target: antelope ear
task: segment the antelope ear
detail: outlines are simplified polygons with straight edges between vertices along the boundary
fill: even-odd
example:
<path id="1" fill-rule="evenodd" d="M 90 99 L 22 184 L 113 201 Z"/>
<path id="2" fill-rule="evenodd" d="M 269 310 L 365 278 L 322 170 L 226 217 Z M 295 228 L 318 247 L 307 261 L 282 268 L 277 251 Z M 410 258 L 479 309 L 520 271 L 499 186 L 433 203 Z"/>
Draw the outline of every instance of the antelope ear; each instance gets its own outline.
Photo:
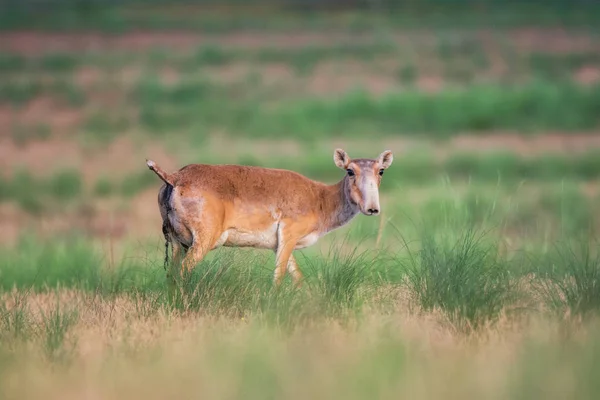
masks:
<path id="1" fill-rule="evenodd" d="M 333 158 L 336 166 L 341 169 L 346 169 L 349 164 L 351 160 L 347 153 L 342 149 L 338 148 L 334 152 Z"/>
<path id="2" fill-rule="evenodd" d="M 393 160 L 393 155 L 391 151 L 390 150 L 386 150 L 379 155 L 378 160 L 377 160 L 380 165 L 382 169 L 386 169 L 392 164 Z"/>

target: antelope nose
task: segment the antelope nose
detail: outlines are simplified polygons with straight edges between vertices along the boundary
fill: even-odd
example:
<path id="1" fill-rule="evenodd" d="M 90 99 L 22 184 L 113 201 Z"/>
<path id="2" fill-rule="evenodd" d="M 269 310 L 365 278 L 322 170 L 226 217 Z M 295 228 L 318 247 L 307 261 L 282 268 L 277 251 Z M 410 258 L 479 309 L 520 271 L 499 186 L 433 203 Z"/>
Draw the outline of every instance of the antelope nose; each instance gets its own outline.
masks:
<path id="1" fill-rule="evenodd" d="M 375 215 L 379 214 L 379 209 L 374 208 L 370 208 L 367 210 L 370 215 Z"/>

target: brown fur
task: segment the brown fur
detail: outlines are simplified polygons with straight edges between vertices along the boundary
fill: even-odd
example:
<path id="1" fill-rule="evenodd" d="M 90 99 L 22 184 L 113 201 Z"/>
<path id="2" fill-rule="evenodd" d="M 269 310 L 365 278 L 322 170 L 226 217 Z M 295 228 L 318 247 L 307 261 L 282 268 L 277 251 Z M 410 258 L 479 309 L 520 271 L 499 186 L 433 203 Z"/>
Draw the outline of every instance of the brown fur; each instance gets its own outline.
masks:
<path id="1" fill-rule="evenodd" d="M 365 159 L 351 160 L 343 150 L 338 149 L 334 154 L 334 159 L 339 168 L 352 169 L 354 177 L 346 175 L 338 184 L 330 185 L 315 181 L 293 171 L 249 166 L 190 164 L 171 174 L 166 173 L 151 160 L 146 163 L 165 183 L 160 189 L 158 199 L 166 241 L 173 244 L 173 258 L 176 263 L 182 262 L 181 270 L 190 270 L 211 250 L 220 246 L 266 248 L 276 252 L 275 282 L 279 283 L 287 270 L 291 273 L 296 283 L 300 282 L 302 276 L 292 254 L 293 250 L 313 245 L 320 236 L 345 224 L 360 211 L 371 216 L 378 213 L 378 196 L 374 208 L 365 208 L 365 193 L 372 193 L 374 185 L 379 186 L 381 179 L 379 171 L 388 167 L 391 162 L 391 152 L 384 152 L 377 160 Z M 367 182 L 363 177 L 375 178 L 368 181 L 370 192 L 361 189 L 359 182 Z"/>

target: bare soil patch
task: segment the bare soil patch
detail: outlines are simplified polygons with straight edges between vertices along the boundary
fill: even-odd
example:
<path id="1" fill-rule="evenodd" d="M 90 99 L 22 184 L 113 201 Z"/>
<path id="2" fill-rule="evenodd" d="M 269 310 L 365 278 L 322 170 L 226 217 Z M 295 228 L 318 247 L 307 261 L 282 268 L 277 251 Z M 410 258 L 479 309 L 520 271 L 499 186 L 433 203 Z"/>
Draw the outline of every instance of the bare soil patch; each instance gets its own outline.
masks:
<path id="1" fill-rule="evenodd" d="M 514 152 L 519 155 L 526 156 L 548 153 L 557 153 L 576 154 L 600 147 L 600 133 L 588 134 L 566 134 L 555 132 L 549 132 L 542 135 L 529 136 L 525 136 L 514 133 L 508 133 L 479 136 L 458 136 L 452 139 L 450 150 L 457 151 L 472 151 L 477 152 L 495 150 L 502 150 Z"/>
<path id="2" fill-rule="evenodd" d="M 521 52 L 549 52 L 567 54 L 565 53 L 582 52 L 593 50 L 600 50 L 600 43 L 593 33 L 583 31 L 579 32 L 571 30 L 567 30 L 556 28 L 538 29 L 540 28 L 525 28 L 523 29 L 516 29 L 509 32 L 508 37 L 517 47 Z"/>
<path id="3" fill-rule="evenodd" d="M 141 31 L 113 35 L 90 32 L 64 33 L 46 33 L 27 31 L 0 32 L 0 49 L 28 55 L 35 55 L 50 52 L 69 52 L 119 50 L 125 51 L 142 52 L 155 47 L 166 47 L 172 49 L 189 49 L 202 44 L 212 43 L 225 46 L 248 48 L 274 47 L 299 48 L 309 46 L 317 46 L 343 44 L 369 43 L 376 41 L 376 36 L 371 34 L 358 34 L 341 31 L 335 32 L 246 32 L 223 33 L 218 35 L 190 32 L 171 32 Z M 521 51 L 546 51 L 562 53 L 598 49 L 599 44 L 595 37 L 586 32 L 569 31 L 555 28 L 506 29 L 500 33 L 516 44 Z M 421 30 L 403 30 L 391 33 L 388 37 L 396 41 L 399 45 L 435 43 L 435 35 Z M 490 30 L 481 29 L 470 33 L 476 36 L 490 37 Z M 449 33 L 457 34 L 461 32 L 456 30 Z"/>
<path id="4" fill-rule="evenodd" d="M 575 72 L 574 79 L 579 83 L 583 85 L 592 85 L 596 83 L 600 82 L 600 66 L 593 66 L 585 66 L 581 68 Z"/>
<path id="5" fill-rule="evenodd" d="M 82 113 L 80 109 L 74 108 L 67 105 L 63 102 L 49 96 L 38 96 L 21 107 L 15 107 L 8 105 L 0 105 L 0 126 L 5 127 L 0 132 L 0 141 L 12 132 L 11 128 L 15 125 L 28 126 L 47 126 L 51 131 L 59 136 L 63 133 L 69 131 L 78 126 L 81 121 Z"/>
<path id="6" fill-rule="evenodd" d="M 322 46 L 328 44 L 367 42 L 374 40 L 372 35 L 356 35 L 345 32 L 331 33 L 309 33 L 305 32 L 287 33 L 259 32 L 248 32 L 228 33 L 216 35 L 188 32 L 135 32 L 118 35 L 112 35 L 96 33 L 45 33 L 22 31 L 0 33 L 0 48 L 27 55 L 35 55 L 50 52 L 62 52 L 120 50 L 139 52 L 146 51 L 151 48 L 162 47 L 173 49 L 188 49 L 202 44 L 213 43 L 226 46 L 250 48 L 257 48 L 273 46 L 280 47 L 291 47 Z"/>
<path id="7" fill-rule="evenodd" d="M 337 93 L 343 93 L 358 87 L 368 91 L 374 94 L 381 94 L 398 89 L 397 79 L 389 75 L 373 73 L 372 68 L 364 63 L 346 60 L 342 62 L 338 61 L 322 62 L 318 64 L 309 78 L 308 87 L 309 92 L 320 95 L 329 95 Z"/>
<path id="8" fill-rule="evenodd" d="M 87 182 L 95 182 L 99 177 L 106 176 L 116 179 L 145 168 L 145 157 L 154 157 L 161 160 L 161 164 L 166 168 L 175 168 L 175 163 L 164 147 L 150 142 L 142 144 L 135 142 L 128 138 L 119 138 L 114 141 L 104 148 L 90 150 L 83 147 L 75 140 L 57 139 L 30 142 L 24 146 L 19 146 L 6 139 L 0 140 L 0 169 L 10 176 L 17 168 L 24 167 L 34 175 L 46 176 L 59 169 L 68 168 L 73 168 L 79 171 Z"/>

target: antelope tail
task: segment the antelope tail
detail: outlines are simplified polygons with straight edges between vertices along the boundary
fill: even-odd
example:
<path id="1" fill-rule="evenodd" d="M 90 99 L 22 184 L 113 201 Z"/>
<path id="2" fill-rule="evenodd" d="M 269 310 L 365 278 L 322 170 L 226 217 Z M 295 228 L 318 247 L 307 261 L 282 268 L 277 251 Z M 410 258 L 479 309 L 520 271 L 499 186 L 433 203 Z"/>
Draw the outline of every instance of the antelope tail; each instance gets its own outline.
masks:
<path id="1" fill-rule="evenodd" d="M 146 163 L 149 169 L 153 171 L 161 180 L 168 184 L 172 186 L 174 186 L 172 178 L 172 176 L 160 168 L 154 161 L 150 160 L 146 160 Z"/>

